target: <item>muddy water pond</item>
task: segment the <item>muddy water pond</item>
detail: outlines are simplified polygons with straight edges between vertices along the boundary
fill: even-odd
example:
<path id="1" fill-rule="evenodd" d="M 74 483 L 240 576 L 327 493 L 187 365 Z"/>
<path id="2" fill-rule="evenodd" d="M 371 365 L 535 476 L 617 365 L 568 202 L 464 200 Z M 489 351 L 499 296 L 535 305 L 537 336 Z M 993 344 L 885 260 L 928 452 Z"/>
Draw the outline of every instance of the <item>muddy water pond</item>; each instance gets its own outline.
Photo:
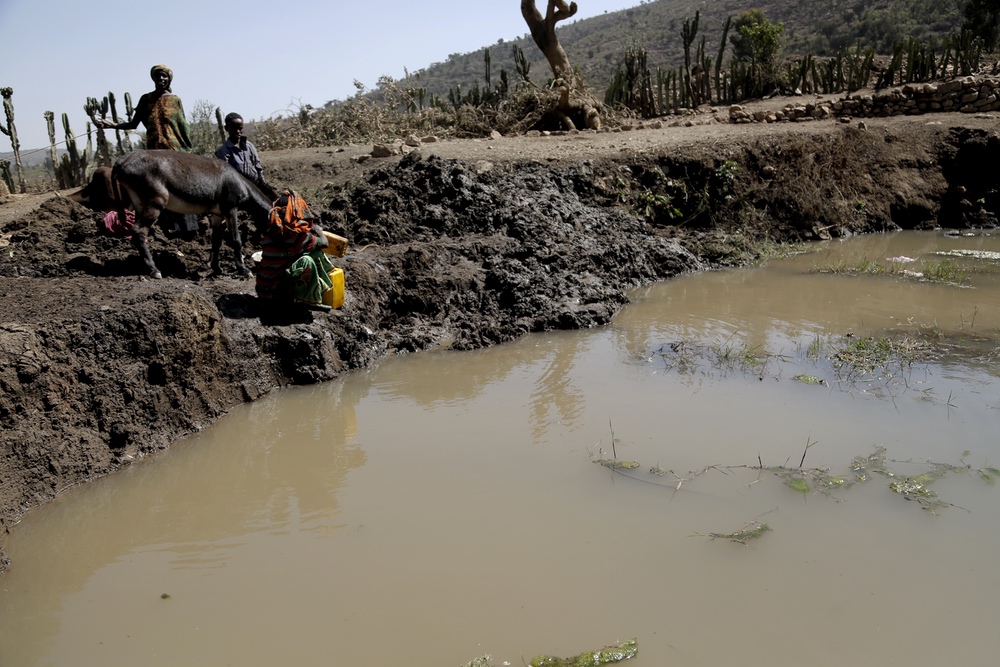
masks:
<path id="1" fill-rule="evenodd" d="M 284 391 L 234 411 L 217 425 L 130 469 L 65 494 L 25 517 L 6 541 L 14 565 L 0 580 L 0 664 L 13 666 L 220 665 L 461 665 L 489 653 L 494 663 L 520 665 L 539 653 L 567 656 L 636 637 L 636 665 L 996 664 L 995 632 L 1000 610 L 1000 437 L 1000 237 L 905 233 L 830 242 L 756 268 L 685 276 L 645 289 L 605 329 L 532 335 L 508 345 L 470 353 L 432 352 L 387 359 L 375 368 L 323 385 Z M 632 460 L 638 468 L 608 468 Z"/>

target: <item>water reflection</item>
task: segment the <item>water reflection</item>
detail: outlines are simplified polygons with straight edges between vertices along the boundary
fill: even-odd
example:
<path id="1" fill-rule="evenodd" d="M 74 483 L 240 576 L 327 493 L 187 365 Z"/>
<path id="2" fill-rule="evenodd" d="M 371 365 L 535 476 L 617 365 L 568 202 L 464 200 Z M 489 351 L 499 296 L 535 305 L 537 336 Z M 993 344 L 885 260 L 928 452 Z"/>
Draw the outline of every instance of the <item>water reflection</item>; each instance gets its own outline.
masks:
<path id="1" fill-rule="evenodd" d="M 994 361 L 1000 333 L 1000 261 L 953 260 L 974 269 L 971 289 L 890 276 L 846 276 L 815 273 L 816 266 L 834 261 L 852 265 L 862 260 L 887 262 L 887 258 L 907 257 L 934 262 L 943 258 L 935 252 L 955 248 L 1000 251 L 1000 236 L 952 237 L 933 232 L 876 235 L 822 244 L 808 254 L 773 262 L 770 266 L 746 271 L 685 276 L 644 289 L 636 295 L 635 304 L 618 316 L 625 333 L 621 339 L 624 355 L 634 359 L 648 358 L 653 349 L 665 344 L 696 341 L 719 348 L 752 349 L 761 354 L 801 356 L 817 338 L 850 334 L 879 337 L 892 334 L 932 334 L 941 340 L 961 341 L 962 364 L 979 357 L 982 368 L 994 374 L 999 371 Z"/>
<path id="2" fill-rule="evenodd" d="M 18 642 L 0 641 L 0 664 L 28 664 L 5 654 L 15 645 L 24 648 L 27 643 L 45 644 L 59 632 L 59 616 L 66 594 L 82 591 L 94 571 L 135 558 L 153 558 L 164 568 L 175 571 L 220 569 L 251 541 L 254 533 L 282 534 L 292 531 L 328 531 L 338 526 L 337 491 L 344 485 L 348 472 L 365 464 L 366 455 L 356 442 L 355 406 L 368 387 L 357 382 L 348 385 L 338 384 L 296 392 L 295 420 L 290 420 L 279 394 L 238 409 L 213 430 L 176 444 L 168 453 L 79 489 L 39 511 L 47 521 L 44 530 L 34 531 L 28 523 L 11 549 L 15 564 L 9 584 L 18 585 L 17 572 L 29 558 L 31 569 L 46 574 L 29 582 L 34 612 L 27 618 L 8 606 L 11 597 L 0 594 L 0 614 L 4 619 L 2 636 L 17 637 Z"/>
<path id="3" fill-rule="evenodd" d="M 396 366 L 390 380 L 382 380 L 377 387 L 381 396 L 392 401 L 403 400 L 428 409 L 467 405 L 494 387 L 501 385 L 513 376 L 531 376 L 533 384 L 528 400 L 531 407 L 532 435 L 542 441 L 553 423 L 571 425 L 578 420 L 583 408 L 584 391 L 574 383 L 572 372 L 584 338 L 576 335 L 562 336 L 558 335 L 515 343 L 518 352 L 513 361 L 507 352 L 496 348 L 479 353 L 476 364 L 470 364 L 467 356 L 448 352 L 434 352 L 434 374 L 429 378 L 423 365 L 402 363 Z"/>
<path id="4" fill-rule="evenodd" d="M 551 423 L 557 421 L 563 425 L 572 426 L 578 422 L 586 403 L 583 388 L 577 385 L 574 380 L 573 370 L 580 355 L 581 336 L 566 340 L 558 339 L 560 344 L 553 349 L 549 360 L 535 383 L 530 397 L 531 405 L 532 435 L 536 441 L 544 441 Z"/>

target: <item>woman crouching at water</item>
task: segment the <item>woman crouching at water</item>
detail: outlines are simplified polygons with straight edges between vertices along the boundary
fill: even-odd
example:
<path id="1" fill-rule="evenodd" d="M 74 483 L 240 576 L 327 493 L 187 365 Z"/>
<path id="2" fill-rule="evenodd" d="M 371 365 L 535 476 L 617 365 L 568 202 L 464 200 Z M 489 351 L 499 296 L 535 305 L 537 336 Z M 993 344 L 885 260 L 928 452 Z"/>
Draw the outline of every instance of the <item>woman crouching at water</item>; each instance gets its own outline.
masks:
<path id="1" fill-rule="evenodd" d="M 329 311 L 331 307 L 322 303 L 323 293 L 333 285 L 328 273 L 334 268 L 323 248 L 327 247 L 328 241 L 321 228 L 314 221 L 314 216 L 303 198 L 291 190 L 285 190 L 275 203 L 271 211 L 268 227 L 262 238 L 262 257 L 256 273 L 256 292 L 261 299 L 275 307 L 297 302 L 315 310 Z"/>

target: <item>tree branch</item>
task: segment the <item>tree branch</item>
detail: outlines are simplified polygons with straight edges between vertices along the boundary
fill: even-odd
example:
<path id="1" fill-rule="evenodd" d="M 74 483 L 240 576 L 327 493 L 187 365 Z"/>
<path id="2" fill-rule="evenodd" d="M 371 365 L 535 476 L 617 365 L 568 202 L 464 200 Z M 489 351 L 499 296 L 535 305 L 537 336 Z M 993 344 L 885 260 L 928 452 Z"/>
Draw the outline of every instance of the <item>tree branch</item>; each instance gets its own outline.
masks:
<path id="1" fill-rule="evenodd" d="M 572 17 L 576 13 L 578 8 L 576 2 L 571 2 L 568 6 L 565 0 L 549 0 L 546 19 L 552 27 L 559 21 Z"/>

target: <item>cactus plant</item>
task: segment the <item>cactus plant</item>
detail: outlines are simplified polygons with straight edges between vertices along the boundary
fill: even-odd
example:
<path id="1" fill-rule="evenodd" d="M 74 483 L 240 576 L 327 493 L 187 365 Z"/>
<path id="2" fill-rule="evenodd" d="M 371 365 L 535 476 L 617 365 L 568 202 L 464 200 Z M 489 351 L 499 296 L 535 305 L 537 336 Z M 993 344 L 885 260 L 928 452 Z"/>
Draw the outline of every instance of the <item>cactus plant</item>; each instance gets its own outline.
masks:
<path id="1" fill-rule="evenodd" d="M 123 135 L 121 130 L 116 129 L 115 132 L 116 139 L 117 155 L 123 155 L 131 150 L 131 143 L 128 134 L 128 130 L 124 131 L 124 142 Z M 109 91 L 107 98 L 109 105 L 112 121 L 116 124 L 120 122 L 116 107 L 116 99 L 113 93 Z"/>
<path id="2" fill-rule="evenodd" d="M 101 101 L 89 96 L 84 106 L 84 111 L 94 122 L 94 124 L 97 128 L 97 161 L 100 166 L 111 166 L 110 148 L 103 127 L 96 124 L 96 119 L 99 113 L 101 120 L 106 119 L 109 109 L 109 100 L 105 96 Z M 88 143 L 90 140 L 90 129 L 88 125 Z"/>
<path id="3" fill-rule="evenodd" d="M 523 82 L 529 82 L 530 63 L 524 54 L 522 49 L 515 43 L 513 46 L 513 55 L 516 71 L 518 75 Z"/>
<path id="4" fill-rule="evenodd" d="M 14 156 L 18 180 L 19 190 L 22 194 L 26 193 L 26 182 L 24 176 L 24 171 L 20 155 L 20 146 L 14 122 L 14 110 L 12 100 L 13 90 L 9 87 L 5 87 L 0 90 L 0 95 L 3 99 L 3 103 L 6 119 L 6 126 L 0 125 L 0 132 L 8 136 L 10 139 Z"/>
<path id="5" fill-rule="evenodd" d="M 224 120 L 221 111 L 221 107 L 216 107 L 215 112 L 215 118 L 221 141 L 225 142 L 227 138 L 227 134 L 225 130 L 224 124 Z"/>
<path id="6" fill-rule="evenodd" d="M 58 156 L 56 146 L 55 134 L 54 115 L 53 111 L 44 111 L 44 117 L 46 121 L 49 140 L 49 160 L 52 177 L 58 187 L 65 187 L 59 180 L 57 171 L 58 163 Z"/>
<path id="7" fill-rule="evenodd" d="M 92 153 L 89 140 L 86 149 L 81 153 L 78 148 L 69 121 L 68 115 L 63 112 L 62 117 L 63 128 L 65 132 L 67 152 L 63 154 L 62 158 L 56 171 L 61 187 L 71 187 L 84 185 L 90 167 Z"/>
<path id="8" fill-rule="evenodd" d="M 14 191 L 13 179 L 10 170 L 10 162 L 7 160 L 0 160 L 0 182 L 3 186 L 0 190 L 0 194 L 6 195 Z"/>
<path id="9" fill-rule="evenodd" d="M 732 17 L 730 14 L 726 20 L 723 29 L 714 69 L 715 76 L 716 100 L 719 104 L 729 100 L 723 98 L 724 92 L 721 73 L 724 54 L 728 35 L 732 25 Z"/>

